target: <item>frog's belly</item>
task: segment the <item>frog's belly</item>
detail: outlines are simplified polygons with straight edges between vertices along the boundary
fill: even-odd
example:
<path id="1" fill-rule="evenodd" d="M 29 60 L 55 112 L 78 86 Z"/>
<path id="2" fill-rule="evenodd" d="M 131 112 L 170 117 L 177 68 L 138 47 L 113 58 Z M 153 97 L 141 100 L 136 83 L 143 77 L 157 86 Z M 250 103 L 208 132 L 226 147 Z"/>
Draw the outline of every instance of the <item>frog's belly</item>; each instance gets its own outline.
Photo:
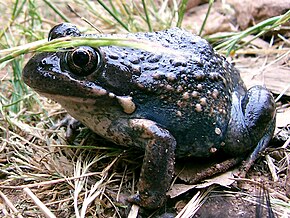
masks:
<path id="1" fill-rule="evenodd" d="M 75 104 L 66 105 L 63 101 L 62 104 L 73 117 L 81 122 L 99 135 L 119 145 L 128 146 L 133 146 L 145 149 L 146 143 L 143 138 L 138 138 L 129 120 L 136 119 L 144 120 L 144 122 L 149 121 L 168 130 L 176 140 L 177 144 L 176 151 L 176 158 L 189 157 L 207 157 L 218 150 L 223 144 L 223 137 L 226 129 L 220 127 L 224 125 L 225 120 L 220 121 L 216 119 L 201 117 L 193 116 L 195 119 L 194 123 L 191 119 L 186 119 L 181 122 L 184 125 L 177 125 L 175 119 L 171 119 L 167 116 L 168 119 L 162 119 L 165 123 L 155 121 L 154 118 L 150 119 L 139 114 L 128 115 L 118 108 L 110 107 L 102 108 L 91 105 L 91 107 L 84 107 L 81 111 L 80 109 L 81 105 Z M 91 109 L 95 107 L 95 111 Z"/>

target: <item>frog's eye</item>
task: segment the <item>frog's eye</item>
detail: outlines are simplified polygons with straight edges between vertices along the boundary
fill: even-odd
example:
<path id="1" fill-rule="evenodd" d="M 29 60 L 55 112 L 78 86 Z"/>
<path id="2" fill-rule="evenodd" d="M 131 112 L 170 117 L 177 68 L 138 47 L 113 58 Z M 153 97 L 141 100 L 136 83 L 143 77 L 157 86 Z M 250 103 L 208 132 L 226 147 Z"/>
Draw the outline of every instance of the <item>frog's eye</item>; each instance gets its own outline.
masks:
<path id="1" fill-rule="evenodd" d="M 87 46 L 81 46 L 72 51 L 68 52 L 66 56 L 66 61 L 68 66 L 72 73 L 73 73 L 80 76 L 86 76 L 90 74 L 100 66 L 101 62 L 101 56 L 99 52 L 92 48 Z"/>

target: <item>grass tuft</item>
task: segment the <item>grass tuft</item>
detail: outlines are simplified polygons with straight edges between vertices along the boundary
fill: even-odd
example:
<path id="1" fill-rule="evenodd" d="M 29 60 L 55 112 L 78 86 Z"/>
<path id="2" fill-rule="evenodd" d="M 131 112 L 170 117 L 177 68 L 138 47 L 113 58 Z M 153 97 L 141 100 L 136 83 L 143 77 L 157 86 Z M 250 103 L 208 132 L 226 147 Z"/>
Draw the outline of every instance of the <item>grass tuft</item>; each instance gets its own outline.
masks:
<path id="1" fill-rule="evenodd" d="M 65 139 L 65 129 L 61 127 L 56 129 L 51 128 L 63 118 L 66 113 L 58 104 L 35 93 L 22 82 L 21 73 L 24 65 L 34 52 L 41 52 L 45 51 L 54 52 L 81 45 L 87 45 L 95 47 L 108 45 L 125 46 L 142 49 L 152 52 L 158 51 L 178 55 L 178 53 L 149 42 L 117 37 L 111 37 L 95 39 L 89 38 L 63 38 L 47 42 L 46 36 L 53 25 L 63 22 L 69 22 L 76 23 L 83 32 L 96 32 L 94 26 L 106 33 L 148 31 L 155 31 L 177 26 L 182 28 L 182 22 L 187 16 L 186 5 L 188 0 L 163 0 L 157 1 L 149 0 L 127 1 L 120 0 L 94 1 L 89 0 L 45 1 L 8 0 L 0 3 L 1 18 L 0 39 L 0 170 L 0 198 L 4 200 L 1 206 L 0 216 L 13 217 L 42 217 L 44 213 L 53 214 L 57 217 L 122 217 L 127 206 L 124 200 L 127 196 L 136 192 L 136 185 L 142 160 L 142 155 L 134 150 L 120 148 L 103 141 L 97 137 L 85 128 L 81 128 L 79 134 L 73 143 L 68 143 Z M 290 20 L 290 10 L 281 16 L 273 17 L 243 31 L 226 34 L 221 37 L 206 36 L 220 53 L 233 54 L 265 54 L 259 48 L 252 52 L 248 47 L 254 40 L 274 30 L 279 30 L 280 26 Z M 278 191 L 269 189 L 271 203 L 275 212 L 281 215 L 290 213 L 287 195 Z M 272 161 L 279 181 L 281 181 L 280 175 L 289 167 L 289 141 L 282 146 L 283 156 L 279 161 L 267 158 Z M 184 217 L 194 213 L 208 195 L 208 191 L 202 191 L 192 199 L 179 216 Z M 276 60 L 280 62 L 289 56 L 289 47 L 278 49 L 270 49 L 267 55 L 278 55 Z M 277 35 L 284 44 L 290 44 L 285 36 Z M 40 202 L 35 203 L 26 194 L 35 195 Z M 255 203 L 253 195 L 245 196 Z M 138 213 L 138 209 L 131 213 L 136 217 Z M 246 40 L 248 35 L 255 35 L 250 40 Z M 201 34 L 207 19 L 199 30 Z M 46 207 L 48 211 L 40 212 Z M 210 13 L 210 4 L 207 15 Z"/>
<path id="2" fill-rule="evenodd" d="M 258 38 L 262 36 L 267 33 L 276 29 L 278 30 L 281 25 L 289 21 L 290 19 L 290 10 L 285 13 L 285 14 L 267 19 L 243 31 L 235 33 L 230 33 L 229 35 L 220 37 L 208 37 L 208 40 L 211 42 L 218 39 L 218 40 L 222 40 L 223 42 L 215 46 L 216 51 L 217 50 L 226 50 L 226 55 L 228 55 L 234 51 L 235 51 L 244 47 L 253 41 L 253 40 Z M 248 36 L 250 35 L 255 35 L 251 39 L 244 42 L 242 41 Z"/>

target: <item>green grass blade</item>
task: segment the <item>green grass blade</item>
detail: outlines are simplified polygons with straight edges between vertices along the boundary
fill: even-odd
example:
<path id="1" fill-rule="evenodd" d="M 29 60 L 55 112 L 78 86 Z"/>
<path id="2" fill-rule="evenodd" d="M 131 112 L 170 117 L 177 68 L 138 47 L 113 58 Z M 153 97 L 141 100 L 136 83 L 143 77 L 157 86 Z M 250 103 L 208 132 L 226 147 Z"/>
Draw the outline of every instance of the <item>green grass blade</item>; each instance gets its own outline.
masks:
<path id="1" fill-rule="evenodd" d="M 116 8 L 114 2 L 115 4 L 115 1 L 109 0 L 110 5 L 111 7 L 112 13 L 116 14 L 117 15 L 118 14 L 119 16 L 119 12 Z"/>
<path id="2" fill-rule="evenodd" d="M 278 27 L 282 24 L 290 20 L 290 10 L 283 15 L 272 17 L 257 24 L 241 32 L 235 34 L 231 37 L 222 43 L 216 46 L 215 49 L 220 49 L 227 50 L 227 55 L 229 55 L 232 50 L 237 50 L 249 43 L 253 40 Z M 246 36 L 256 34 L 252 39 L 240 45 L 237 43 L 240 43 Z"/>
<path id="3" fill-rule="evenodd" d="M 203 22 L 198 35 L 201 36 L 202 32 L 203 31 L 209 15 L 214 2 L 214 0 L 210 0 L 209 3 L 207 12 L 204 20 L 203 21 Z"/>
<path id="4" fill-rule="evenodd" d="M 70 22 L 70 19 L 61 12 L 52 2 L 47 0 L 42 0 L 57 14 L 66 22 Z"/>
<path id="5" fill-rule="evenodd" d="M 181 27 L 181 26 L 184 16 L 186 9 L 186 7 L 188 0 L 182 0 L 179 6 L 178 13 L 178 20 L 176 25 L 177 27 Z"/>
<path id="6" fill-rule="evenodd" d="M 160 51 L 161 53 L 165 53 L 174 55 L 178 54 L 176 51 L 162 46 L 159 44 L 144 40 L 140 40 L 129 38 L 113 38 L 115 37 L 107 38 L 91 38 L 85 37 L 87 38 L 81 37 L 63 37 L 49 41 L 45 40 L 41 40 L 21 46 L 16 47 L 9 49 L 1 50 L 0 54 L 4 55 L 4 57 L 0 58 L 0 64 L 4 62 L 12 60 L 17 57 L 24 54 L 34 52 L 48 52 L 65 51 L 66 48 L 78 47 L 79 46 L 84 46 L 84 45 L 93 47 L 110 46 L 116 46 L 127 47 L 146 50 L 146 51 L 153 52 Z"/>
<path id="7" fill-rule="evenodd" d="M 128 31 L 129 31 L 129 29 L 127 25 L 114 13 L 111 9 L 106 6 L 106 2 L 105 4 L 102 0 L 97 0 L 98 3 L 112 16 L 122 27 Z"/>
<path id="8" fill-rule="evenodd" d="M 14 5 L 13 10 L 13 14 L 12 12 L 11 18 L 8 23 L 0 32 L 0 39 L 2 38 L 4 34 L 11 25 L 12 25 L 15 20 L 23 10 L 23 8 L 26 2 L 26 0 L 23 0 L 18 9 L 18 7 L 17 7 L 19 3 L 19 1 L 17 0 Z"/>
<path id="9" fill-rule="evenodd" d="M 150 20 L 149 12 L 148 11 L 145 0 L 142 0 L 143 9 L 146 17 L 146 22 L 148 26 L 148 29 L 151 33 L 153 31 Z"/>

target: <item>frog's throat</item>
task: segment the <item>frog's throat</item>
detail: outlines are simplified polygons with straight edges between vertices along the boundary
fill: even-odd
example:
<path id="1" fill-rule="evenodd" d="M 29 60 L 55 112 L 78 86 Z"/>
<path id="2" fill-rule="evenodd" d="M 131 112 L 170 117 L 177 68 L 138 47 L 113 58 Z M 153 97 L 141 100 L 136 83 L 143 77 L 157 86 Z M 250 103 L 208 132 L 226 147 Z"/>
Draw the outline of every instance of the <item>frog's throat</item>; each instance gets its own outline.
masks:
<path id="1" fill-rule="evenodd" d="M 94 95 L 95 98 L 89 98 L 91 97 L 86 98 L 74 96 L 66 96 L 57 94 L 41 93 L 40 94 L 55 101 L 60 103 L 61 105 L 65 104 L 62 102 L 66 102 L 70 101 L 72 103 L 88 105 L 94 105 L 98 99 L 96 96 L 105 96 L 107 95 L 113 102 L 114 98 L 122 108 L 124 113 L 128 114 L 132 114 L 136 109 L 136 106 L 131 96 L 117 96 L 113 93 L 108 93 L 108 92 L 104 90 L 105 91 L 101 90 L 103 91 L 97 95 Z"/>

